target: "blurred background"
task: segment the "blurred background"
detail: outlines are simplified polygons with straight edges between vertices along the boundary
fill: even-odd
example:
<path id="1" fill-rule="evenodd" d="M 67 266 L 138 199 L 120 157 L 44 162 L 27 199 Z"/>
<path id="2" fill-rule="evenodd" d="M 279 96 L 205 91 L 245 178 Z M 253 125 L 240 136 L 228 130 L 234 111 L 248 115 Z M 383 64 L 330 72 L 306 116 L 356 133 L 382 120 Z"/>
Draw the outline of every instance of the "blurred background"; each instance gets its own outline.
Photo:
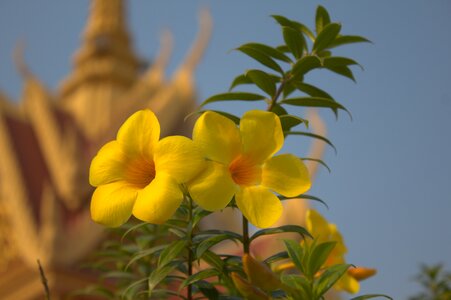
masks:
<path id="1" fill-rule="evenodd" d="M 397 2 L 385 0 L 375 1 L 234 1 L 153 1 L 135 0 L 128 3 L 128 22 L 136 53 L 150 62 L 157 56 L 160 36 L 168 28 L 174 36 L 174 49 L 167 68 L 168 78 L 178 68 L 198 32 L 197 20 L 200 9 L 206 7 L 211 11 L 214 24 L 211 41 L 194 75 L 199 102 L 212 94 L 226 91 L 234 77 L 253 65 L 249 58 L 230 49 L 251 41 L 277 45 L 282 41 L 279 27 L 268 15 L 277 14 L 296 19 L 313 28 L 315 8 L 320 4 L 327 8 L 333 20 L 342 22 L 342 33 L 368 37 L 374 44 L 357 44 L 340 48 L 339 54 L 356 59 L 365 69 L 353 68 L 358 84 L 325 71 L 313 73 L 307 80 L 327 91 L 350 110 L 354 120 L 342 113 L 337 120 L 329 110 L 320 111 L 327 124 L 328 136 L 336 146 L 338 153 L 328 148 L 324 158 L 333 172 L 321 168 L 311 192 L 328 203 L 330 210 L 318 205 L 319 210 L 342 231 L 349 249 L 347 258 L 350 263 L 378 268 L 378 275 L 362 283 L 361 291 L 365 293 L 384 293 L 396 299 L 406 299 L 420 289 L 413 279 L 420 263 L 434 264 L 441 262 L 449 269 L 451 265 L 451 135 L 450 131 L 451 101 L 451 2 L 446 0 Z M 25 41 L 24 56 L 29 68 L 49 89 L 55 89 L 69 72 L 74 51 L 79 48 L 81 35 L 88 15 L 89 0 L 71 1 L 44 0 L 40 1 L 1 0 L 0 7 L 0 89 L 11 99 L 21 99 L 22 80 L 13 64 L 12 54 L 19 41 Z M 310 141 L 293 138 L 283 150 L 302 155 Z M 243 105 L 232 106 L 219 104 L 210 106 L 239 114 L 249 107 Z"/>

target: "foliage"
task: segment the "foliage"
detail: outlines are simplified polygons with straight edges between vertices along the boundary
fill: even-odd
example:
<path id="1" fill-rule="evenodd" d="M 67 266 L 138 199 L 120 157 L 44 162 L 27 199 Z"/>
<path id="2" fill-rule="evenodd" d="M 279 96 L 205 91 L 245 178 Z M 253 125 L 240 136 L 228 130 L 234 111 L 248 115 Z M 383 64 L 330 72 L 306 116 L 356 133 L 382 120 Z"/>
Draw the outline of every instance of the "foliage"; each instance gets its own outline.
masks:
<path id="1" fill-rule="evenodd" d="M 444 266 L 440 264 L 431 266 L 423 265 L 422 264 L 420 273 L 416 277 L 416 281 L 423 287 L 423 291 L 414 296 L 410 297 L 410 300 L 446 300 L 451 299 L 451 273 L 444 270 Z"/>
<path id="2" fill-rule="evenodd" d="M 269 223 L 256 221 L 255 225 L 262 227 L 253 234 L 249 233 L 248 220 L 253 221 L 240 204 L 240 192 L 232 193 L 223 206 L 207 205 L 194 196 L 191 179 L 176 180 L 181 188 L 183 199 L 175 214 L 168 220 L 159 225 L 144 223 L 127 223 L 114 231 L 123 237 L 107 240 L 94 266 L 102 271 L 103 285 L 84 291 L 90 293 L 96 293 L 108 299 L 159 299 L 172 296 L 184 299 L 310 299 L 322 299 L 348 271 L 352 265 L 343 263 L 325 264 L 337 245 L 336 241 L 320 242 L 302 226 L 288 225 L 271 228 Z M 308 120 L 290 111 L 291 107 L 313 107 L 330 109 L 338 118 L 339 110 L 349 113 L 346 107 L 324 90 L 307 82 L 309 73 L 324 69 L 355 81 L 351 67 L 359 64 L 351 58 L 334 55 L 334 48 L 344 45 L 369 41 L 363 37 L 343 34 L 341 23 L 332 22 L 327 10 L 319 5 L 316 14 L 314 31 L 300 22 L 277 15 L 271 16 L 280 27 L 282 44 L 272 46 L 254 42 L 241 45 L 235 49 L 261 64 L 259 68 L 248 70 L 234 78 L 228 92 L 211 96 L 202 103 L 198 113 L 203 115 L 196 124 L 193 140 L 196 144 L 196 126 L 205 127 L 201 120 L 206 116 L 230 120 L 228 126 L 241 131 L 258 129 L 247 127 L 259 117 L 274 120 L 274 127 L 264 124 L 265 136 L 248 146 L 243 135 L 243 148 L 264 146 L 265 140 L 278 139 L 264 159 L 244 165 L 261 177 L 273 155 L 279 150 L 286 136 L 302 136 L 321 140 L 335 148 L 329 139 L 308 131 Z M 219 230 L 201 230 L 198 223 L 213 210 L 218 210 L 226 205 L 243 211 L 242 233 Z M 249 253 L 251 243 L 261 236 L 274 235 L 288 232 L 295 233 L 308 242 L 301 243 L 297 240 L 285 240 L 286 250 L 259 261 Z M 251 111 L 247 113 L 258 116 L 247 125 L 242 124 L 247 115 L 241 118 L 227 112 L 204 110 L 206 106 L 221 101 L 266 101 L 267 112 Z M 200 187 L 211 174 L 219 177 L 216 169 L 223 169 L 236 181 L 230 186 L 245 189 L 251 182 L 246 171 L 241 179 L 237 180 L 229 161 L 223 166 L 213 160 L 217 153 L 206 153 L 207 161 L 213 171 L 207 171 L 199 181 Z M 300 198 L 324 202 L 316 196 L 307 195 L 302 192 L 295 194 L 280 192 L 285 188 L 276 180 L 277 204 L 282 200 Z M 296 163 L 283 165 L 296 176 L 302 171 L 304 160 L 314 160 L 328 167 L 319 159 L 292 156 Z M 152 220 L 153 216 L 147 210 L 145 219 L 133 205 L 134 201 L 130 200 L 132 204 L 128 206 L 128 213 L 118 222 L 110 222 L 114 225 L 125 222 L 132 214 L 145 221 Z M 220 247 L 214 247 L 225 241 L 231 241 L 241 246 L 243 254 L 223 253 Z M 105 161 L 118 162 L 108 156 L 105 160 L 98 158 L 96 173 L 107 177 L 111 169 Z M 131 181 L 126 164 L 117 176 L 127 176 L 124 186 L 128 187 L 138 181 Z M 282 269 L 277 270 L 277 266 L 286 261 L 295 267 L 289 271 Z M 145 135 L 127 123 L 127 128 L 119 130 Z M 176 172 L 172 169 L 159 171 L 159 165 L 155 164 L 152 176 L 156 173 Z M 353 299 L 368 299 L 378 297 L 390 298 L 383 295 L 364 295 Z M 267 197 L 256 199 L 263 202 L 276 195 L 265 189 Z M 133 170 L 133 180 L 144 171 L 135 166 Z M 244 91 L 244 85 L 253 86 L 258 92 Z M 209 138 L 227 136 L 225 132 L 217 132 Z M 154 157 L 146 152 L 145 164 Z M 134 145 L 141 147 L 146 143 L 133 140 Z M 251 192 L 260 197 L 262 192 L 256 188 Z M 109 185 L 111 181 L 105 180 L 97 185 Z M 101 201 L 115 197 L 112 193 Z M 142 185 L 139 189 L 146 190 L 148 186 Z M 130 149 L 121 144 L 125 152 Z M 102 205 L 99 214 L 103 218 Z M 275 134 L 280 129 L 280 138 Z M 196 194 L 205 195 L 205 191 Z M 252 212 L 258 208 L 251 207 Z M 112 207 L 108 201 L 108 209 Z"/>

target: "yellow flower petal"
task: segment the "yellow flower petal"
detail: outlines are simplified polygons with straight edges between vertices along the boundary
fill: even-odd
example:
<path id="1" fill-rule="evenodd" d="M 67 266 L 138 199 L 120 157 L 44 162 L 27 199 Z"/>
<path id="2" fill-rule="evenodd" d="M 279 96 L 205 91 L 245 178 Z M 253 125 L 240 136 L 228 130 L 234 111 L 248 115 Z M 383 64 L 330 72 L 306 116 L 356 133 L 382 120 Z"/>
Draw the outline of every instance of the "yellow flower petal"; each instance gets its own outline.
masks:
<path id="1" fill-rule="evenodd" d="M 206 168 L 206 163 L 200 150 L 192 140 L 182 136 L 170 136 L 159 141 L 155 150 L 154 159 L 157 176 L 160 173 L 166 173 L 171 175 L 178 183 L 186 183 Z"/>
<path id="2" fill-rule="evenodd" d="M 330 232 L 331 234 L 329 224 L 325 218 L 319 214 L 316 210 L 311 209 L 307 211 L 307 215 L 306 220 L 307 229 L 316 240 L 320 243 L 321 243 L 329 241 Z"/>
<path id="3" fill-rule="evenodd" d="M 251 187 L 241 188 L 235 197 L 237 205 L 245 217 L 254 225 L 260 228 L 265 228 L 274 224 L 280 217 L 282 213 L 283 207 L 278 198 L 264 186 L 253 186 Z"/>
<path id="4" fill-rule="evenodd" d="M 234 183 L 226 166 L 211 161 L 207 163 L 208 167 L 198 176 L 188 184 L 188 189 L 191 196 L 196 203 L 206 210 L 213 211 L 220 210 L 226 207 L 231 200 L 233 196 L 238 190 L 238 186 Z"/>
<path id="5" fill-rule="evenodd" d="M 111 141 L 102 147 L 94 158 L 91 163 L 89 175 L 89 181 L 92 186 L 98 186 L 103 184 L 107 184 L 115 181 L 124 180 L 124 172 L 128 159 L 124 152 L 121 149 L 120 145 L 115 141 Z"/>
<path id="6" fill-rule="evenodd" d="M 140 191 L 133 208 L 133 215 L 137 218 L 143 221 L 155 224 L 162 224 L 172 216 L 179 206 L 183 199 L 183 194 L 176 180 L 169 175 L 156 173 L 158 174 L 155 178 L 147 187 Z"/>
<path id="7" fill-rule="evenodd" d="M 281 155 L 272 157 L 268 160 L 267 160 L 263 166 L 262 181 L 262 185 L 267 187 L 280 194 L 289 197 L 294 197 L 306 192 L 310 188 L 311 184 L 307 168 L 305 166 L 300 159 L 293 155 L 289 154 L 283 154 Z"/>
<path id="8" fill-rule="evenodd" d="M 349 293 L 354 294 L 358 292 L 360 288 L 359 282 L 348 274 L 344 274 L 336 284 L 334 287 L 337 290 L 341 291 L 345 291 Z"/>
<path id="9" fill-rule="evenodd" d="M 245 113 L 242 118 L 240 124 L 240 129 L 243 148 L 243 153 L 246 154 L 255 159 L 255 163 L 263 163 L 268 158 L 280 150 L 284 142 L 283 132 L 279 118 L 275 113 L 257 110 L 253 110 Z"/>
<path id="10" fill-rule="evenodd" d="M 147 109 L 136 112 L 128 118 L 120 128 L 117 134 L 117 140 L 127 154 L 131 156 L 139 155 L 148 158 L 152 157 L 153 150 L 159 140 L 160 134 L 160 126 L 158 120 L 153 112 Z"/>
<path id="11" fill-rule="evenodd" d="M 138 190 L 122 181 L 116 182 L 100 186 L 94 191 L 91 203 L 91 217 L 96 222 L 111 227 L 118 227 L 127 221 L 131 215 L 132 211 L 138 192 Z"/>
<path id="12" fill-rule="evenodd" d="M 238 155 L 241 149 L 241 140 L 239 130 L 233 121 L 217 113 L 206 111 L 196 122 L 193 132 L 193 140 L 202 150 L 209 159 L 226 164 L 230 163 L 234 157 Z"/>

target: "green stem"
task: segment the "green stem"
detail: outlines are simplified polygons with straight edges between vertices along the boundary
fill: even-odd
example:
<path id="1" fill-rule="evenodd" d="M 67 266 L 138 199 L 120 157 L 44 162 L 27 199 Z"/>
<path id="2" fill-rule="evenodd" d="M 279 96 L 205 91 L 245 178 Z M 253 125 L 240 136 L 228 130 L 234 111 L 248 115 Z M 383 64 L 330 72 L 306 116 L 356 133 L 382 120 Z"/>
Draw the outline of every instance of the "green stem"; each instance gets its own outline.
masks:
<path id="1" fill-rule="evenodd" d="M 250 246 L 249 232 L 248 225 L 248 221 L 247 219 L 243 214 L 242 218 L 242 222 L 243 240 L 243 253 L 245 254 L 249 254 Z"/>
<path id="2" fill-rule="evenodd" d="M 188 254 L 188 277 L 190 277 L 193 273 L 193 267 L 192 263 L 193 259 L 192 246 L 192 237 L 193 229 L 192 225 L 193 213 L 193 203 L 191 197 L 187 197 L 188 199 L 189 214 L 188 217 L 189 226 L 188 231 L 188 237 L 187 235 L 188 240 L 187 244 Z M 192 286 L 190 283 L 187 287 L 187 298 L 188 300 L 192 300 L 193 299 L 192 294 Z"/>
<path id="3" fill-rule="evenodd" d="M 272 110 L 277 103 L 277 101 L 281 94 L 285 85 L 286 81 L 287 80 L 283 79 L 275 94 L 271 100 L 270 104 L 268 106 L 267 111 L 272 111 Z"/>

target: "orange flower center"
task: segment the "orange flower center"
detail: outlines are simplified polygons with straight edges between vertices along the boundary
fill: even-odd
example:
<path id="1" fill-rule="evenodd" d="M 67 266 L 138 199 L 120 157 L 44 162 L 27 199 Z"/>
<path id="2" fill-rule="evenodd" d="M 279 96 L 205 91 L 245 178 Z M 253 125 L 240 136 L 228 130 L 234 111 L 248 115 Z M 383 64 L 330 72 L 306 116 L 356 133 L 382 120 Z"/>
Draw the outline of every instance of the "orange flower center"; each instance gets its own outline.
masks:
<path id="1" fill-rule="evenodd" d="M 156 175 L 154 162 L 143 158 L 139 159 L 136 159 L 130 162 L 127 167 L 125 171 L 125 177 L 127 181 L 131 184 L 136 186 L 141 189 L 145 187 L 152 182 Z"/>
<path id="2" fill-rule="evenodd" d="M 232 178 L 236 184 L 246 186 L 255 185 L 261 183 L 262 171 L 261 166 L 256 164 L 248 157 L 242 156 L 240 155 L 232 161 L 229 166 L 229 170 L 231 174 Z"/>

